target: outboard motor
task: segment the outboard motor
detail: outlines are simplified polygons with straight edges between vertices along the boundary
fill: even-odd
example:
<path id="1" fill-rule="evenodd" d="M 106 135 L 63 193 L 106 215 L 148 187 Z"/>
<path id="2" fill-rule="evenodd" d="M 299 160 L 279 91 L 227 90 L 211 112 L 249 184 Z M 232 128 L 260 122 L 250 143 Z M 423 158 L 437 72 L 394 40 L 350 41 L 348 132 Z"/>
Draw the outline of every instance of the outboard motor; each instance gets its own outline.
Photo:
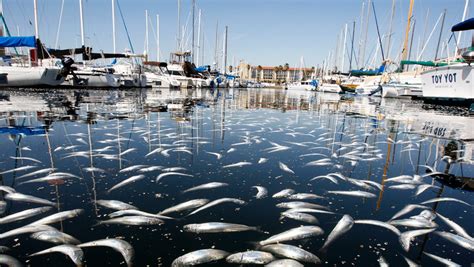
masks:
<path id="1" fill-rule="evenodd" d="M 466 63 L 468 63 L 470 65 L 472 63 L 474 63 L 474 51 L 467 51 L 463 53 L 462 56 Z"/>
<path id="2" fill-rule="evenodd" d="M 73 74 L 73 70 L 72 65 L 75 63 L 73 59 L 69 57 L 66 57 L 61 59 L 61 62 L 63 66 L 61 69 L 60 74 L 64 77 L 66 77 L 69 73 Z"/>

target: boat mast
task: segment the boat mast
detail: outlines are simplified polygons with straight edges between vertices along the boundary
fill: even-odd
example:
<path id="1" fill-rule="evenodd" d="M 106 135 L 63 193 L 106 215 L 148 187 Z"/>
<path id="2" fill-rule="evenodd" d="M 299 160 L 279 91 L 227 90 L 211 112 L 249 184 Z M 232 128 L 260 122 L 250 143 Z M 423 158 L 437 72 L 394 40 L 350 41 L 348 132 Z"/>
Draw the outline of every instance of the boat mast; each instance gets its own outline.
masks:
<path id="1" fill-rule="evenodd" d="M 200 54 L 201 40 L 201 9 L 199 9 L 198 14 L 198 27 L 197 40 L 197 44 L 196 49 L 197 47 L 196 54 L 196 64 L 198 67 L 200 62 L 199 58 Z"/>
<path id="2" fill-rule="evenodd" d="M 157 37 L 156 35 L 157 41 L 157 62 L 161 61 L 160 60 L 160 27 L 159 16 L 157 13 L 156 17 L 157 25 L 156 24 L 157 30 Z"/>
<path id="3" fill-rule="evenodd" d="M 82 46 L 85 46 L 84 26 L 83 11 L 83 1 L 81 0 L 79 0 L 79 6 L 80 16 L 80 20 L 81 38 L 81 42 Z M 36 0 L 35 1 L 36 3 Z"/>
<path id="4" fill-rule="evenodd" d="M 195 0 L 192 0 L 192 46 L 191 53 L 191 63 L 194 63 L 195 59 Z"/>
<path id="5" fill-rule="evenodd" d="M 215 44 L 215 55 L 214 62 L 215 60 L 214 65 L 216 71 L 218 67 L 218 22 L 217 20 L 216 27 Z"/>
<path id="6" fill-rule="evenodd" d="M 447 10 L 445 8 L 443 14 L 442 18 L 442 22 L 439 36 L 437 45 L 436 49 L 435 58 L 435 62 L 438 58 L 438 54 L 441 40 L 443 32 L 445 20 L 445 18 Z"/>
<path id="7" fill-rule="evenodd" d="M 180 5 L 180 0 L 177 0 L 178 6 L 177 24 L 177 34 L 176 38 L 177 42 L 177 51 L 181 50 L 180 49 L 180 38 L 181 34 L 180 17 L 181 10 Z"/>
<path id="8" fill-rule="evenodd" d="M 145 18 L 146 22 L 145 27 L 145 61 L 148 61 L 149 45 L 149 37 L 148 20 L 148 10 L 145 10 Z"/>
<path id="9" fill-rule="evenodd" d="M 392 9 L 390 21 L 389 31 L 388 36 L 387 53 L 387 58 L 390 58 L 391 45 L 392 37 L 393 22 L 395 11 L 395 0 L 393 0 L 392 3 Z"/>
<path id="10" fill-rule="evenodd" d="M 342 48 L 343 52 L 342 50 L 341 68 L 341 71 L 345 70 L 344 69 L 345 59 L 345 55 L 346 49 L 345 49 L 347 38 L 348 25 L 346 22 L 345 26 L 344 35 L 344 39 Z"/>
<path id="11" fill-rule="evenodd" d="M 458 55 L 458 50 L 461 39 L 462 34 L 462 30 L 461 32 L 460 30 L 458 36 L 454 53 L 454 57 L 455 59 Z M 462 21 L 465 21 L 466 19 L 469 4 L 469 0 L 466 0 L 463 14 Z"/>
<path id="12" fill-rule="evenodd" d="M 350 57 L 349 72 L 352 68 L 352 61 L 353 57 L 354 43 L 355 27 L 355 23 L 357 22 L 353 21 L 353 26 L 352 37 L 351 52 Z"/>
<path id="13" fill-rule="evenodd" d="M 228 32 L 228 26 L 225 26 L 224 38 L 223 43 L 223 60 L 224 74 L 228 73 L 227 72 L 227 48 L 228 42 L 227 44 Z"/>
<path id="14" fill-rule="evenodd" d="M 365 6 L 365 2 L 366 1 L 362 2 L 362 6 L 360 16 L 360 29 L 358 43 L 358 49 L 359 53 L 357 59 L 358 57 L 358 64 L 357 68 L 363 67 L 362 66 L 361 67 L 362 63 L 360 60 L 361 56 L 362 39 L 364 20 L 364 14 Z"/>
<path id="15" fill-rule="evenodd" d="M 113 53 L 116 53 L 116 33 L 115 16 L 115 0 L 112 0 L 112 35 L 113 49 Z"/>
<path id="16" fill-rule="evenodd" d="M 408 51 L 408 41 L 411 23 L 413 10 L 414 2 L 414 0 L 410 0 L 410 3 L 408 15 L 408 19 L 406 29 L 405 38 L 402 53 L 402 60 L 406 60 L 407 59 Z"/>
<path id="17" fill-rule="evenodd" d="M 361 57 L 360 59 L 362 67 L 364 67 L 365 61 L 365 53 L 367 44 L 368 32 L 370 16 L 370 12 L 371 0 L 369 0 L 368 3 L 367 7 L 367 11 L 365 29 L 364 39 L 362 48 Z"/>
<path id="18" fill-rule="evenodd" d="M 34 19 L 35 27 L 34 25 L 35 29 L 35 38 L 37 39 L 39 38 L 39 34 L 38 19 L 38 13 L 37 0 L 34 0 Z"/>

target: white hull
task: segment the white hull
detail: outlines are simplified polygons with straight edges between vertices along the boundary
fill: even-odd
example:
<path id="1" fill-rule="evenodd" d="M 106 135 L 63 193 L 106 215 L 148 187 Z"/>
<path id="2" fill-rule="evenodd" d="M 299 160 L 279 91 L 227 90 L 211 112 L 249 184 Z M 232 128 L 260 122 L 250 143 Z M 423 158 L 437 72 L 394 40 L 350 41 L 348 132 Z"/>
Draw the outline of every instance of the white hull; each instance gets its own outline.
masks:
<path id="1" fill-rule="evenodd" d="M 60 71 L 60 68 L 54 67 L 27 67 L 5 66 L 0 66 L 0 73 L 7 74 L 6 79 L 0 83 L 0 87 L 23 87 L 46 86 L 55 86 L 60 85 L 64 81 L 63 77 L 59 75 Z"/>
<path id="2" fill-rule="evenodd" d="M 180 87 L 180 83 L 176 80 L 172 78 L 168 75 L 167 76 L 154 73 L 150 72 L 146 72 L 145 74 L 147 78 L 147 85 L 152 87 L 159 88 L 176 88 Z"/>
<path id="3" fill-rule="evenodd" d="M 321 84 L 319 87 L 319 91 L 329 93 L 337 93 L 341 92 L 341 89 L 339 85 L 337 84 Z"/>
<path id="4" fill-rule="evenodd" d="M 393 84 L 388 84 L 381 86 L 383 87 L 382 92 L 382 97 L 387 98 L 410 98 L 414 96 L 422 96 L 422 87 L 418 85 L 413 85 Z"/>
<path id="5" fill-rule="evenodd" d="M 357 95 L 367 96 L 371 95 L 372 96 L 381 96 L 381 93 L 379 92 L 374 93 L 374 91 L 378 90 L 379 89 L 379 85 L 363 85 L 359 86 L 355 89 Z"/>
<path id="6" fill-rule="evenodd" d="M 473 70 L 474 66 L 470 66 L 465 64 L 458 64 L 460 65 L 455 65 L 439 67 L 425 71 L 421 75 L 423 86 L 423 97 L 426 98 L 446 99 L 469 100 L 474 100 L 474 89 L 473 78 L 474 72 Z"/>
<path id="7" fill-rule="evenodd" d="M 84 81 L 84 84 L 76 84 L 72 76 L 69 76 L 64 85 L 77 86 L 104 88 L 116 87 L 120 87 L 120 77 L 114 74 L 107 73 L 91 72 L 85 72 L 77 71 L 76 74 L 78 78 Z"/>

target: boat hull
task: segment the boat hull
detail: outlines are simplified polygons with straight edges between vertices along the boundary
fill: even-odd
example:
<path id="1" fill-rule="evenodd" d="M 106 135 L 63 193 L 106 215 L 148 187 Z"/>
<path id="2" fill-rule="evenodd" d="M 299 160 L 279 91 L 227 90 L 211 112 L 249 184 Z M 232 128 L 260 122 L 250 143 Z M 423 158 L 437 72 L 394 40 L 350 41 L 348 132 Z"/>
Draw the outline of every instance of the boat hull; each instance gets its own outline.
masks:
<path id="1" fill-rule="evenodd" d="M 4 66 L 0 66 L 0 73 L 6 74 L 6 78 L 2 80 L 2 83 L 0 83 L 0 87 L 33 87 L 52 86 L 56 86 L 61 84 L 65 80 L 60 74 L 61 69 L 53 67 L 24 67 Z"/>
<path id="2" fill-rule="evenodd" d="M 458 64 L 460 65 L 455 65 L 439 67 L 425 71 L 421 75 L 423 86 L 423 98 L 443 100 L 455 100 L 468 101 L 472 102 L 474 99 L 474 89 L 473 78 L 474 72 L 473 70 L 474 66 L 470 66 L 465 64 Z"/>

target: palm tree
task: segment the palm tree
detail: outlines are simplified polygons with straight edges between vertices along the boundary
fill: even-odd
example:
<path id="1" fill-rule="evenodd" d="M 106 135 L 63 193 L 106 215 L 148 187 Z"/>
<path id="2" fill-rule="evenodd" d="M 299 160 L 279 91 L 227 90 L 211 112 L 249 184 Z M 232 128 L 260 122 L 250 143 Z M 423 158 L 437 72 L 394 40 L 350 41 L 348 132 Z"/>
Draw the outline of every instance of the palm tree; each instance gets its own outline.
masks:
<path id="1" fill-rule="evenodd" d="M 231 65 L 230 64 L 228 68 L 230 73 L 231 72 L 233 71 L 233 66 Z"/>
<path id="2" fill-rule="evenodd" d="M 283 69 L 284 71 L 288 71 L 290 67 L 289 64 L 290 63 L 285 63 Z"/>

